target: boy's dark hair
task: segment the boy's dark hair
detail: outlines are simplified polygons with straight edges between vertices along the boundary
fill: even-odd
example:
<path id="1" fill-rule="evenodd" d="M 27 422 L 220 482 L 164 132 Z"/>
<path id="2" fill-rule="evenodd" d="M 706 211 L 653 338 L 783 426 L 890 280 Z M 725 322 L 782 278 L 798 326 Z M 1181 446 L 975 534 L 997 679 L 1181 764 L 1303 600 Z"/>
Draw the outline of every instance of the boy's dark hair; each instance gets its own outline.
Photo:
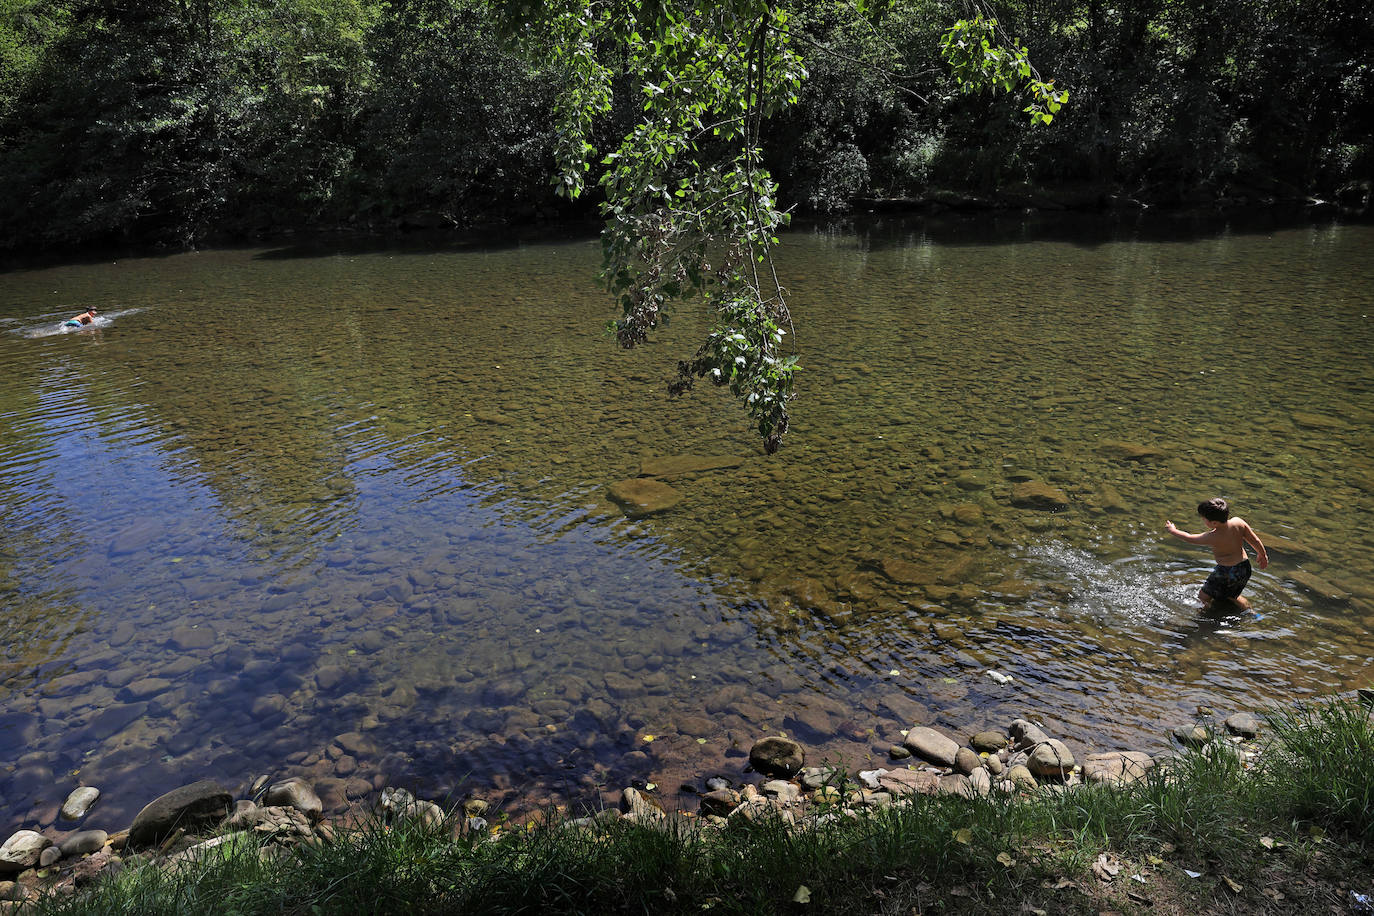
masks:
<path id="1" fill-rule="evenodd" d="M 1224 498 L 1216 497 L 1199 504 L 1198 513 L 1206 520 L 1219 522 L 1226 522 L 1229 518 L 1229 506 Z"/>

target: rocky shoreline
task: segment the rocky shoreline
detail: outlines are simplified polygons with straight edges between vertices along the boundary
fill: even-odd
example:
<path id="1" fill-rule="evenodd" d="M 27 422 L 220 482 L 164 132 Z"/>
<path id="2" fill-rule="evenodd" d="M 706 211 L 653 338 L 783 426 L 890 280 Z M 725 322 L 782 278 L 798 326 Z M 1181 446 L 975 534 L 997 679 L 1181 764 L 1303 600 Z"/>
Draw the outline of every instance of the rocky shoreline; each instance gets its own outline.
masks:
<path id="1" fill-rule="evenodd" d="M 915 794 L 973 797 L 1002 792 L 1012 797 L 1071 790 L 1086 784 L 1128 784 L 1167 764 L 1170 756 L 1126 750 L 1085 753 L 1081 762 L 1065 741 L 1049 736 L 1042 727 L 1024 718 L 1012 721 L 1005 730 L 985 730 L 959 740 L 938 729 L 918 724 L 903 731 L 903 740 L 889 749 L 890 766 L 852 771 L 834 765 L 807 766 L 805 747 L 786 736 L 765 736 L 752 744 L 745 771 L 733 779 L 713 775 L 700 786 L 683 785 L 682 793 L 697 796 L 698 810 L 669 811 L 655 796 L 653 782 L 606 797 L 608 807 L 591 816 L 564 820 L 563 827 L 574 829 L 618 819 L 648 824 L 678 821 L 721 830 L 741 820 L 776 818 L 794 826 L 811 826 L 839 817 L 857 817 L 862 809 L 901 804 Z M 0 914 L 13 912 L 46 894 L 67 895 L 134 864 L 155 862 L 164 868 L 179 868 L 217 847 L 256 834 L 265 855 L 287 856 L 297 844 L 337 842 L 368 816 L 390 823 L 412 818 L 459 835 L 497 836 L 504 824 L 492 823 L 490 802 L 474 795 L 446 808 L 392 785 L 379 790 L 370 808 L 327 819 L 315 787 L 299 776 L 276 780 L 260 775 L 241 798 L 211 779 L 183 786 L 150 801 L 127 827 L 112 833 L 83 826 L 100 797 L 98 787 L 83 786 L 73 790 L 62 805 L 62 819 L 82 828 L 69 831 L 20 829 L 0 845 Z M 1199 709 L 1199 723 L 1174 729 L 1173 738 L 1184 752 L 1218 741 L 1244 768 L 1258 752 L 1252 743 L 1260 731 L 1259 719 L 1248 713 L 1234 713 L 1219 726 L 1211 724 L 1212 710 Z"/>

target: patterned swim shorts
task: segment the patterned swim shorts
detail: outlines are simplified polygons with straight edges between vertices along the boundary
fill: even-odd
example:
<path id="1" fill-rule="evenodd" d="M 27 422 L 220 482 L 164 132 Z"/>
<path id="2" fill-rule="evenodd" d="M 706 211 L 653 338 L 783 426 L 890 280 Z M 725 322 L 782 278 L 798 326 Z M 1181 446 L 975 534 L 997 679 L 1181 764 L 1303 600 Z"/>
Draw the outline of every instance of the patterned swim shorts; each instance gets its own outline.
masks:
<path id="1" fill-rule="evenodd" d="M 1251 577 L 1252 572 L 1250 563 L 1247 559 L 1238 564 L 1230 566 L 1217 565 L 1208 577 L 1201 589 L 1202 592 L 1214 598 L 1233 599 L 1239 596 Z"/>

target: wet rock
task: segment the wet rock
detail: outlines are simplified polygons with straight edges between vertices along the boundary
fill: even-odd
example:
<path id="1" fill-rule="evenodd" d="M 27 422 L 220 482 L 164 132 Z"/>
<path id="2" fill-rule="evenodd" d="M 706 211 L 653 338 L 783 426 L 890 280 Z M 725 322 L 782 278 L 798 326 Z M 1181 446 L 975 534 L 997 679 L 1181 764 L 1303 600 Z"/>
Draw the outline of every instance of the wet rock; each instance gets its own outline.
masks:
<path id="1" fill-rule="evenodd" d="M 959 746 L 957 742 L 932 728 L 924 726 L 913 726 L 908 732 L 903 744 L 915 754 L 930 762 L 949 767 L 954 767 Z"/>
<path id="2" fill-rule="evenodd" d="M 956 753 L 954 765 L 959 772 L 968 775 L 981 768 L 982 764 L 981 759 L 975 751 L 965 747 L 960 747 Z"/>
<path id="3" fill-rule="evenodd" d="M 1339 604 L 1348 603 L 1352 597 L 1349 592 L 1315 574 L 1300 569 L 1287 571 L 1286 575 L 1289 579 L 1328 601 Z"/>
<path id="4" fill-rule="evenodd" d="M 51 841 L 46 837 L 32 830 L 20 830 L 9 837 L 0 848 L 0 875 L 15 874 L 37 865 L 43 851 L 51 845 Z"/>
<path id="5" fill-rule="evenodd" d="M 1097 451 L 1106 457 L 1123 461 L 1145 462 L 1161 458 L 1166 454 L 1163 449 L 1153 446 L 1114 440 L 1105 440 L 1099 444 Z"/>
<path id="6" fill-rule="evenodd" d="M 798 772 L 804 764 L 804 751 L 800 744 L 788 738 L 777 736 L 770 736 L 760 740 L 753 745 L 749 753 L 750 765 L 757 771 L 765 775 L 785 778 L 789 778 Z"/>
<path id="7" fill-rule="evenodd" d="M 101 744 L 114 735 L 124 730 L 128 725 L 144 716 L 149 706 L 145 701 L 108 707 L 98 712 L 88 721 L 86 725 L 70 735 L 67 739 L 72 746 L 89 746 Z"/>
<path id="8" fill-rule="evenodd" d="M 300 778 L 293 777 L 273 785 L 267 790 L 263 800 L 265 805 L 293 808 L 316 820 L 322 816 L 323 804 L 313 787 Z"/>
<path id="9" fill-rule="evenodd" d="M 197 626 L 179 626 L 174 629 L 171 636 L 171 644 L 180 651 L 192 651 L 210 649 L 216 645 L 218 638 L 215 629 L 207 624 Z"/>
<path id="10" fill-rule="evenodd" d="M 744 459 L 730 456 L 703 456 L 679 455 L 644 459 L 641 463 L 639 477 L 670 477 L 713 470 L 739 467 Z"/>
<path id="11" fill-rule="evenodd" d="M 227 815 L 232 803 L 232 795 L 213 780 L 206 779 L 174 790 L 159 797 L 144 807 L 135 818 L 129 829 L 129 842 L 136 847 L 159 842 L 179 826 L 190 830 L 202 825 L 218 823 Z"/>
<path id="12" fill-rule="evenodd" d="M 103 848 L 108 839 L 108 833 L 103 830 L 96 829 L 76 832 L 64 838 L 60 844 L 60 850 L 63 857 L 72 858 L 95 852 Z"/>
<path id="13" fill-rule="evenodd" d="M 907 585 L 924 585 L 933 584 L 935 580 L 935 570 L 901 559 L 890 557 L 882 557 L 877 562 L 878 570 L 888 579 L 896 584 Z"/>
<path id="14" fill-rule="evenodd" d="M 633 478 L 616 482 L 608 490 L 608 498 L 620 506 L 628 517 L 637 518 L 668 511 L 681 501 L 682 493 L 653 478 Z"/>
<path id="15" fill-rule="evenodd" d="M 1153 760 L 1149 755 L 1142 752 L 1108 752 L 1088 755 L 1083 766 L 1083 776 L 1086 781 L 1092 783 L 1131 783 L 1143 778 L 1153 766 Z"/>
<path id="16" fill-rule="evenodd" d="M 1186 747 L 1199 748 L 1207 744 L 1212 739 L 1211 731 L 1202 724 L 1179 726 L 1173 730 L 1173 738 Z"/>
<path id="17" fill-rule="evenodd" d="M 1018 508 L 1046 511 L 1059 511 L 1068 507 L 1068 498 L 1062 491 L 1041 480 L 1030 480 L 1014 484 L 1011 493 L 1011 504 Z"/>
<path id="18" fill-rule="evenodd" d="M 1072 753 L 1064 743 L 1057 739 L 1051 739 L 1037 745 L 1030 753 L 1026 766 L 1036 778 L 1049 778 L 1060 779 L 1069 775 L 1076 764 Z"/>
<path id="19" fill-rule="evenodd" d="M 366 759 L 375 757 L 380 753 L 379 748 L 375 741 L 360 732 L 347 732 L 334 737 L 335 743 L 344 751 L 353 757 Z"/>
<path id="20" fill-rule="evenodd" d="M 1024 750 L 1049 740 L 1049 736 L 1039 727 L 1025 719 L 1017 719 L 1012 722 L 1009 729 L 1013 750 Z"/>
<path id="21" fill-rule="evenodd" d="M 65 820 L 78 820 L 85 816 L 100 796 L 100 790 L 94 787 L 82 786 L 73 790 L 64 802 L 60 811 L 60 816 Z"/>
<path id="22" fill-rule="evenodd" d="M 1257 718 L 1250 713 L 1241 712 L 1232 715 L 1225 720 L 1225 726 L 1230 733 L 1246 739 L 1252 739 L 1258 736 L 1260 724 Z"/>
<path id="23" fill-rule="evenodd" d="M 120 690 L 118 694 L 119 699 L 126 702 L 141 700 L 145 700 L 162 693 L 171 688 L 172 682 L 162 678 L 150 677 L 136 680 L 130 683 Z"/>
<path id="24" fill-rule="evenodd" d="M 970 741 L 970 746 L 976 751 L 980 752 L 995 753 L 1007 745 L 1008 738 L 1003 732 L 992 730 L 986 730 L 973 735 Z"/>
<path id="25" fill-rule="evenodd" d="M 895 761 L 900 760 L 910 759 L 912 755 L 911 751 L 903 745 L 894 745 L 888 748 L 888 758 Z"/>
<path id="26" fill-rule="evenodd" d="M 50 846 L 42 850 L 37 864 L 37 868 L 44 869 L 49 867 L 61 859 L 63 856 L 61 849 L 56 846 Z"/>

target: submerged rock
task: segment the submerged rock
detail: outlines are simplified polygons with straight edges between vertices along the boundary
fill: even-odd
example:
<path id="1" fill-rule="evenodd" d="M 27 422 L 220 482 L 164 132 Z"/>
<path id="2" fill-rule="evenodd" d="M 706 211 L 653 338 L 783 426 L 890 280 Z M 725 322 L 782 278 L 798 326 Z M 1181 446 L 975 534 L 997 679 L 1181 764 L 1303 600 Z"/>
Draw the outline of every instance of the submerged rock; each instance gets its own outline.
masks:
<path id="1" fill-rule="evenodd" d="M 85 816 L 100 796 L 100 790 L 94 787 L 82 786 L 72 791 L 62 805 L 59 815 L 66 820 L 78 820 Z"/>
<path id="2" fill-rule="evenodd" d="M 1241 712 L 1232 715 L 1225 720 L 1225 727 L 1233 734 L 1246 739 L 1255 738 L 1258 734 L 1260 726 L 1258 719 L 1250 713 Z"/>
<path id="3" fill-rule="evenodd" d="M 679 491 L 653 478 L 631 478 L 612 484 L 608 491 L 608 498 L 620 506 L 627 516 L 634 518 L 642 517 L 667 511 L 679 503 L 683 497 Z"/>
<path id="4" fill-rule="evenodd" d="M 1059 511 L 1068 507 L 1068 497 L 1062 491 L 1041 480 L 1030 480 L 1014 484 L 1011 494 L 1011 503 L 1014 507 L 1045 511 Z"/>
<path id="5" fill-rule="evenodd" d="M 728 456 L 706 456 L 678 455 L 644 459 L 641 463 L 639 477 L 667 477 L 727 468 L 737 467 L 743 463 L 743 458 Z"/>

